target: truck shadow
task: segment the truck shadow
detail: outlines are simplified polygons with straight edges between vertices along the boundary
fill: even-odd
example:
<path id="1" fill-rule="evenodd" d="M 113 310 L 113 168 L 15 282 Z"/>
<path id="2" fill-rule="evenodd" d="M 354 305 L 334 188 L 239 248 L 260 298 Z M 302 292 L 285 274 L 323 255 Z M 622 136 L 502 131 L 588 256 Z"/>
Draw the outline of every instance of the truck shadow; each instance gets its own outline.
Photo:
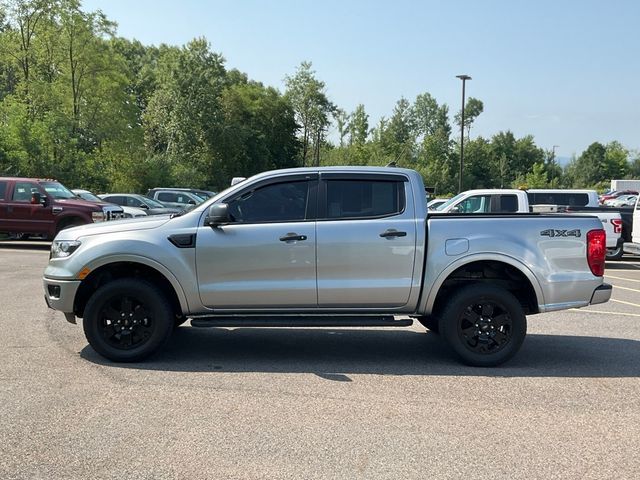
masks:
<path id="1" fill-rule="evenodd" d="M 4 240 L 0 240 L 0 249 L 15 250 L 43 250 L 48 251 L 51 247 L 51 242 L 43 241 L 20 241 Z"/>
<path id="2" fill-rule="evenodd" d="M 182 327 L 177 329 L 169 345 L 161 352 L 144 362 L 128 364 L 114 363 L 104 359 L 87 345 L 80 354 L 89 361 L 106 366 L 130 369 L 193 372 L 254 372 L 277 373 L 312 373 L 329 380 L 348 381 L 348 374 L 489 376 L 499 377 L 640 377 L 640 341 L 611 338 L 529 334 L 520 352 L 509 363 L 497 368 L 477 368 L 461 365 L 448 349 L 439 335 L 408 330 L 253 328 L 224 329 L 220 328 L 201 329 Z"/>

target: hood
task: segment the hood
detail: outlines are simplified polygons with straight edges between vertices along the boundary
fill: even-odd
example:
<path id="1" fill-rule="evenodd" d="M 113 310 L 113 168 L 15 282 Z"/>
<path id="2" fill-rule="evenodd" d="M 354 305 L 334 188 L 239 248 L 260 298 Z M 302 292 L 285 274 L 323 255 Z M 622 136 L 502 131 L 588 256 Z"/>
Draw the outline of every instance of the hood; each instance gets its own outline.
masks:
<path id="1" fill-rule="evenodd" d="M 57 204 L 62 206 L 66 205 L 72 207 L 76 207 L 83 208 L 90 207 L 91 211 L 96 211 L 106 206 L 110 206 L 111 204 L 103 202 L 93 202 L 85 200 L 78 198 L 73 198 L 71 199 L 54 199 L 53 201 Z"/>
<path id="2" fill-rule="evenodd" d="M 162 215 L 178 213 L 182 213 L 183 211 L 182 209 L 178 208 L 170 208 L 166 207 L 168 208 L 151 208 L 147 210 L 148 214 L 151 215 Z"/>
<path id="3" fill-rule="evenodd" d="M 94 223 L 67 229 L 61 231 L 57 238 L 59 240 L 74 240 L 85 236 L 132 231 L 152 229 L 159 227 L 170 220 L 170 216 L 159 216 L 151 217 L 147 216 L 130 219 L 114 221 Z"/>

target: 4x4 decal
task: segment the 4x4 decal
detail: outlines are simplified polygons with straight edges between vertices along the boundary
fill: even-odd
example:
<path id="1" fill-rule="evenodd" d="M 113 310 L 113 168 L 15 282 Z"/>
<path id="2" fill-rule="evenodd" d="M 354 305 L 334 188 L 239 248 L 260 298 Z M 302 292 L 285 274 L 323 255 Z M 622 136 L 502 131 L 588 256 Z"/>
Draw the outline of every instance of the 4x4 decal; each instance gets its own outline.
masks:
<path id="1" fill-rule="evenodd" d="M 578 229 L 568 230 L 548 229 L 540 232 L 540 236 L 557 237 L 581 237 L 581 230 Z"/>

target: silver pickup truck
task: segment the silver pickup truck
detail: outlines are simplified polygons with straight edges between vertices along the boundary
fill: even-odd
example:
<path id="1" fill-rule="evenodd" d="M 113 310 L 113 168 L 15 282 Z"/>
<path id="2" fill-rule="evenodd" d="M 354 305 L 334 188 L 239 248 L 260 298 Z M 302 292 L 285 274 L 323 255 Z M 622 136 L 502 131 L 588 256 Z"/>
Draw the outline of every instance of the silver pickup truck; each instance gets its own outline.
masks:
<path id="1" fill-rule="evenodd" d="M 114 361 L 139 361 L 161 348 L 168 340 L 175 326 L 191 318 L 191 326 L 407 326 L 415 319 L 440 334 L 466 364 L 493 367 L 516 354 L 526 335 L 526 315 L 603 303 L 611 297 L 611 286 L 603 282 L 606 236 L 597 218 L 566 215 L 514 214 L 428 216 L 423 181 L 417 172 L 400 168 L 334 167 L 281 170 L 259 174 L 222 192 L 186 214 L 120 221 L 63 230 L 54 240 L 44 278 L 45 299 L 50 307 L 62 311 L 73 324 L 81 316 L 87 341 L 100 354 Z"/>

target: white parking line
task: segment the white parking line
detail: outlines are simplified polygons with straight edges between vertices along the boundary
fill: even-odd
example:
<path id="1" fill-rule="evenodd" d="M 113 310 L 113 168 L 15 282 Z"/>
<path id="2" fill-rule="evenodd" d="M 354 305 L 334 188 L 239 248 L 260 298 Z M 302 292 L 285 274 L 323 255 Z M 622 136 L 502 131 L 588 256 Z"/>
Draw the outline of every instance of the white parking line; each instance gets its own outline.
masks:
<path id="1" fill-rule="evenodd" d="M 640 283 L 640 280 L 636 279 L 632 279 L 621 277 L 614 276 L 605 274 L 605 277 L 608 278 L 614 279 L 627 281 L 630 282 Z"/>
<path id="2" fill-rule="evenodd" d="M 612 315 L 630 316 L 635 317 L 640 317 L 640 314 L 628 313 L 619 312 L 603 311 L 595 310 L 575 309 L 570 309 L 570 311 L 573 311 L 583 313 L 605 314 Z"/>
<path id="3" fill-rule="evenodd" d="M 611 299 L 608 301 L 612 302 L 619 303 L 632 306 L 639 307 L 640 309 L 640 304 L 629 302 L 615 299 Z"/>
<path id="4" fill-rule="evenodd" d="M 635 292 L 640 293 L 640 290 L 638 289 L 636 289 L 625 287 L 614 285 L 614 289 L 618 289 L 631 291 Z"/>

